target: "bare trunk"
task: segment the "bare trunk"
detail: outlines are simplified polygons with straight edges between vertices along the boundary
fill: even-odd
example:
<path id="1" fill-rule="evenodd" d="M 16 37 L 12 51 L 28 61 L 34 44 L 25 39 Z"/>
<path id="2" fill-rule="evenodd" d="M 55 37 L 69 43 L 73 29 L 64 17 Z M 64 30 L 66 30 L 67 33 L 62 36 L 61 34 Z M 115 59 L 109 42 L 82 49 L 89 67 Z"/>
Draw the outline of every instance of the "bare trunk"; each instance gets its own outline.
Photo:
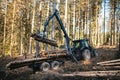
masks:
<path id="1" fill-rule="evenodd" d="M 111 35 L 110 42 L 111 47 L 114 43 L 114 10 L 112 8 L 111 15 L 111 30 L 110 37 Z"/>
<path id="2" fill-rule="evenodd" d="M 47 17 L 49 17 L 50 6 L 49 5 L 50 5 L 50 1 L 48 0 L 48 5 L 47 5 Z M 47 50 L 48 49 L 48 44 L 45 44 L 45 50 Z M 46 33 L 48 38 L 48 33 Z M 43 18 L 41 17 L 41 18 Z M 48 26 L 50 26 L 48 25 Z M 41 16 L 42 16 L 42 15 Z"/>
<path id="3" fill-rule="evenodd" d="M 22 36 L 22 20 L 21 18 L 20 25 L 20 55 L 22 55 L 23 46 L 22 39 L 23 41 Z"/>
<path id="4" fill-rule="evenodd" d="M 55 26 L 54 22 L 55 24 L 55 17 L 53 17 L 52 22 L 52 36 L 51 34 L 53 41 L 54 39 L 54 35 L 55 37 L 54 33 L 55 29 L 54 31 Z M 54 0 L 53 8 L 52 12 L 54 13 L 56 5 L 56 0 Z M 51 48 L 54 49 L 54 47 Z"/>
<path id="5" fill-rule="evenodd" d="M 97 31 L 97 46 L 101 45 L 100 44 L 100 29 L 99 20 L 100 16 L 98 16 L 97 21 L 97 28 L 98 26 Z M 98 9 L 99 11 L 99 8 Z"/>
<path id="6" fill-rule="evenodd" d="M 35 12 L 36 0 L 34 0 L 33 11 L 32 22 L 31 33 L 33 33 L 34 25 L 35 16 Z M 29 49 L 29 53 L 32 54 L 32 38 L 30 36 L 30 40 Z"/>
<path id="7" fill-rule="evenodd" d="M 12 25 L 11 29 L 12 27 L 11 32 L 11 37 L 10 50 L 10 54 L 8 55 L 12 56 L 12 52 L 13 44 L 13 36 L 14 32 L 13 34 L 14 28 L 14 23 L 15 13 L 16 5 L 16 1 L 14 1 L 14 5 L 12 6 L 14 6 L 13 11 L 13 16 Z"/>
<path id="8" fill-rule="evenodd" d="M 40 25 L 41 19 L 42 15 L 41 17 L 42 13 L 42 2 L 40 0 L 40 2 L 39 5 L 40 3 L 39 7 L 39 11 L 38 18 L 40 19 L 38 19 L 37 32 L 39 35 L 40 31 Z M 39 55 L 40 47 L 39 42 L 37 40 L 36 43 L 36 52 L 35 56 L 37 57 L 41 56 Z"/>
<path id="9" fill-rule="evenodd" d="M 95 39 L 95 45 L 97 45 L 98 41 L 98 11 L 99 11 L 97 6 L 96 11 L 96 26 Z"/>
<path id="10" fill-rule="evenodd" d="M 105 20 L 106 22 L 105 17 L 106 16 L 105 13 L 106 15 L 105 11 L 106 5 L 105 7 L 106 0 L 104 0 L 104 30 L 103 41 L 103 45 L 106 41 L 106 31 Z"/>
<path id="11" fill-rule="evenodd" d="M 7 55 L 5 54 L 5 50 L 6 44 L 5 46 L 6 42 L 6 20 L 7 8 L 7 0 L 6 0 L 5 5 L 5 12 L 4 25 L 4 31 L 3 44 L 3 51 L 2 55 Z"/>
<path id="12" fill-rule="evenodd" d="M 116 30 L 115 32 L 115 21 L 116 23 L 115 17 L 116 13 L 115 15 L 115 0 L 113 0 L 114 2 L 114 8 L 113 6 L 114 10 L 114 18 L 113 29 L 114 27 L 113 34 L 113 44 L 114 46 L 116 41 L 115 38 L 116 40 L 115 34 Z"/>
<path id="13" fill-rule="evenodd" d="M 55 23 L 54 25 L 55 21 L 55 17 L 53 17 L 52 22 L 52 34 L 51 36 L 52 38 L 53 41 L 55 37 L 55 32 L 54 34 L 55 28 Z M 57 6 L 56 1 L 57 0 L 54 0 L 53 8 L 52 12 L 54 13 L 54 12 L 56 8 L 56 4 Z M 52 50 L 56 47 L 52 46 Z"/>
<path id="14" fill-rule="evenodd" d="M 67 10 L 67 6 L 68 2 L 67 4 L 68 0 L 65 0 L 65 13 L 64 20 L 64 24 L 66 28 L 67 32 L 68 33 L 67 20 L 67 15 L 68 17 L 67 13 L 68 11 Z"/>
<path id="15" fill-rule="evenodd" d="M 74 0 L 74 5 L 73 18 L 73 39 L 76 39 L 75 34 L 75 9 L 76 8 L 75 4 L 76 6 L 75 1 L 77 0 Z"/>

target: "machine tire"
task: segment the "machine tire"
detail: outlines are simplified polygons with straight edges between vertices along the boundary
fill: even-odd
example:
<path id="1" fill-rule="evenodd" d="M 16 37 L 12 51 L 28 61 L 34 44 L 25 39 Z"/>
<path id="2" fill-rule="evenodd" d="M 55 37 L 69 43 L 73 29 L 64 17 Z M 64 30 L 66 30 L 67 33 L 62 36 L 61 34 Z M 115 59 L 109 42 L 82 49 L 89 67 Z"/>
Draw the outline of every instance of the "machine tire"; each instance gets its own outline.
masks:
<path id="1" fill-rule="evenodd" d="M 97 51 L 98 50 L 94 50 L 94 57 L 98 57 L 99 55 Z"/>
<path id="2" fill-rule="evenodd" d="M 60 66 L 60 62 L 56 61 L 54 61 L 51 63 L 51 67 L 53 70 L 57 70 Z"/>
<path id="3" fill-rule="evenodd" d="M 50 68 L 50 64 L 47 62 L 43 62 L 40 67 L 41 70 L 44 71 L 48 71 Z"/>
<path id="4" fill-rule="evenodd" d="M 89 49 L 84 49 L 82 53 L 83 59 L 86 60 L 90 60 L 91 58 L 91 54 Z"/>

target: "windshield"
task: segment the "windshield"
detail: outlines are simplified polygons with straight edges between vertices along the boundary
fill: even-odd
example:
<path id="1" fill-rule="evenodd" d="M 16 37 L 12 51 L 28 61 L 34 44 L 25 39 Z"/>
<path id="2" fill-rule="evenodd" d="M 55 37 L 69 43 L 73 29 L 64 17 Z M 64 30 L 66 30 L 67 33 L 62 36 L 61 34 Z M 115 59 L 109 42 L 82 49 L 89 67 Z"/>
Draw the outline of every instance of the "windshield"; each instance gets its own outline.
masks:
<path id="1" fill-rule="evenodd" d="M 89 47 L 88 43 L 86 42 L 88 41 L 83 41 L 81 42 L 82 46 Z"/>

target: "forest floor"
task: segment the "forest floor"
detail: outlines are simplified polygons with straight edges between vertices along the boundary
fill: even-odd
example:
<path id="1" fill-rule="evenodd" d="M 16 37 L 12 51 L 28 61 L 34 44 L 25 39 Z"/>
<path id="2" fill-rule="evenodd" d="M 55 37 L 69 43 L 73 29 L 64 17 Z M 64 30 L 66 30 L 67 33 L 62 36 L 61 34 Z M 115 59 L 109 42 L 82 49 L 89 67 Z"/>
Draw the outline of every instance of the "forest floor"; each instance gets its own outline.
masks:
<path id="1" fill-rule="evenodd" d="M 0 80 L 114 80 L 112 79 L 116 80 L 120 80 L 120 77 L 108 78 L 110 77 L 101 78 L 99 77 L 95 78 L 97 77 L 92 78 L 88 77 L 62 77 L 58 74 L 70 73 L 84 71 L 92 71 L 93 69 L 93 65 L 94 67 L 96 63 L 99 62 L 109 60 L 118 59 L 120 57 L 118 53 L 118 49 L 115 47 L 104 46 L 97 48 L 99 55 L 99 57 L 95 58 L 92 59 L 89 64 L 83 64 L 82 60 L 81 62 L 80 60 L 79 64 L 74 63 L 70 61 L 65 62 L 65 65 L 60 67 L 61 68 L 56 71 L 51 70 L 47 72 L 41 72 L 43 71 L 36 72 L 34 75 L 33 72 L 30 68 L 26 67 L 19 68 L 14 70 L 10 70 L 6 69 L 5 65 L 11 61 L 18 60 L 21 58 L 17 57 L 13 58 L 9 57 L 4 57 L 0 58 Z"/>

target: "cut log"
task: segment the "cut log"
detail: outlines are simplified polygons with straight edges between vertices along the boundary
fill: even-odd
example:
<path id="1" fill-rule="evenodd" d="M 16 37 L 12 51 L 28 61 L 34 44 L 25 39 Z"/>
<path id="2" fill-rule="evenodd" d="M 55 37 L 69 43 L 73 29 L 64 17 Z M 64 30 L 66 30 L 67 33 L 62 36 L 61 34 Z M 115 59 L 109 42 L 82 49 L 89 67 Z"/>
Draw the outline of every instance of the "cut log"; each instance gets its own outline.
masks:
<path id="1" fill-rule="evenodd" d="M 61 50 L 56 49 L 54 50 L 49 50 L 40 52 L 43 54 L 50 53 L 48 54 L 57 53 L 67 53 L 67 50 L 65 49 L 59 49 Z"/>
<path id="2" fill-rule="evenodd" d="M 93 68 L 91 69 L 96 70 L 120 70 L 120 66 L 93 66 Z"/>
<path id="3" fill-rule="evenodd" d="M 116 77 L 120 77 L 120 70 L 116 70 L 114 71 L 93 71 L 79 72 L 75 72 L 71 74 L 62 74 L 63 77 L 71 77 L 75 76 L 86 77 L 112 77 L 112 76 Z"/>
<path id="4" fill-rule="evenodd" d="M 101 64 L 99 65 L 110 66 L 120 66 L 120 62 L 115 62 L 117 63 L 111 63 Z"/>
<path id="5" fill-rule="evenodd" d="M 58 47 L 58 46 L 55 40 L 51 40 L 45 37 L 41 37 L 40 35 L 36 34 L 32 34 L 31 37 L 35 39 L 37 41 L 42 42 L 48 44 L 52 46 Z"/>
<path id="6" fill-rule="evenodd" d="M 6 67 L 10 69 L 13 69 L 25 66 L 27 66 L 35 62 L 36 60 L 36 62 L 42 60 L 47 59 L 45 58 L 35 58 L 31 59 L 27 59 L 23 60 L 13 61 L 7 64 Z"/>
<path id="7" fill-rule="evenodd" d="M 113 60 L 101 62 L 97 63 L 98 64 L 106 64 L 111 63 L 120 62 L 120 59 L 115 59 L 117 60 Z"/>

